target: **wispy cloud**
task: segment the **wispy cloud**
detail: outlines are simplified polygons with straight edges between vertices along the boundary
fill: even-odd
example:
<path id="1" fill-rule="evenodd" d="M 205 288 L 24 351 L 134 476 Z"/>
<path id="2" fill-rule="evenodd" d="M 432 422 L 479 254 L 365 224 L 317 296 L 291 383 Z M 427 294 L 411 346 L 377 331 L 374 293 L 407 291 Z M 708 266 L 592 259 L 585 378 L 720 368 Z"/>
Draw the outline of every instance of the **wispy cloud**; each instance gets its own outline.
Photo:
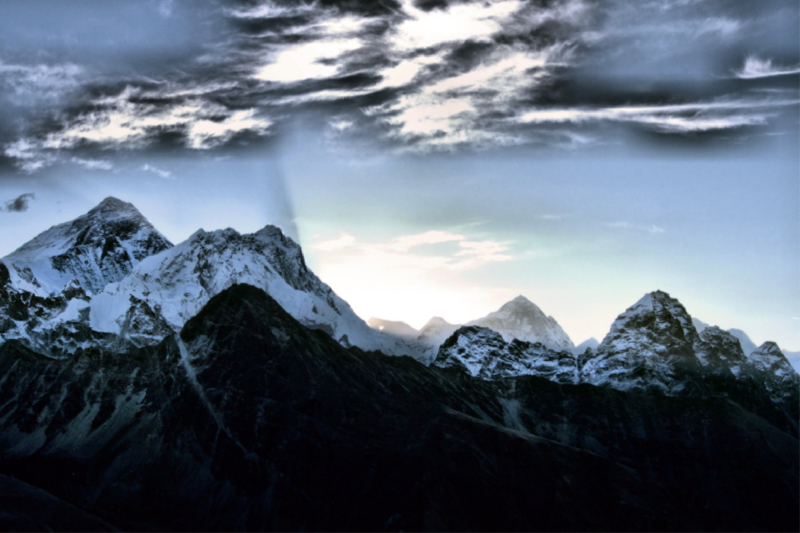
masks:
<path id="1" fill-rule="evenodd" d="M 144 164 L 138 169 L 145 172 L 149 172 L 157 175 L 162 178 L 167 179 L 172 179 L 172 172 L 159 168 L 149 164 Z"/>
<path id="2" fill-rule="evenodd" d="M 83 167 L 90 170 L 111 170 L 113 167 L 113 163 L 109 161 L 105 160 L 87 159 L 76 157 L 72 157 L 70 161 L 73 163 Z"/>
<path id="3" fill-rule="evenodd" d="M 606 223 L 605 226 L 610 228 L 621 229 L 628 229 L 646 232 L 654 235 L 664 233 L 665 229 L 661 227 L 654 225 L 642 225 L 632 224 L 627 221 L 618 221 L 616 222 Z"/>
<path id="4" fill-rule="evenodd" d="M 23 172 L 32 173 L 45 167 L 52 163 L 56 159 L 53 154 L 43 152 L 37 142 L 23 138 L 17 141 L 7 144 L 4 148 L 4 155 L 15 160 L 17 165 Z"/>
<path id="5" fill-rule="evenodd" d="M 734 72 L 735 77 L 742 79 L 748 79 L 763 78 L 796 74 L 800 73 L 800 66 L 784 67 L 773 65 L 772 60 L 768 59 L 762 59 L 752 55 L 747 57 L 741 69 Z"/>
<path id="6" fill-rule="evenodd" d="M 730 100 L 724 99 L 708 102 L 651 106 L 624 106 L 593 109 L 581 108 L 547 108 L 531 110 L 520 115 L 516 120 L 522 123 L 579 123 L 599 121 L 638 123 L 666 133 L 681 133 L 730 129 L 745 126 L 764 124 L 773 111 L 785 106 L 794 106 L 800 103 L 798 99 L 760 99 Z"/>
<path id="7" fill-rule="evenodd" d="M 403 264 L 413 269 L 428 268 L 451 270 L 465 270 L 489 263 L 510 261 L 515 257 L 508 253 L 510 243 L 491 240 L 473 240 L 464 235 L 443 231 L 431 231 L 423 233 L 398 237 L 383 243 L 370 243 L 359 241 L 353 235 L 343 234 L 337 238 L 312 244 L 311 248 L 325 252 L 336 252 L 340 258 L 361 258 L 367 261 L 389 264 Z M 448 253 L 443 253 L 441 249 L 423 248 L 427 245 L 436 245 L 450 242 L 457 246 Z"/>
<path id="8" fill-rule="evenodd" d="M 12 103 L 21 104 L 36 102 L 43 100 L 56 100 L 66 93 L 79 87 L 81 83 L 85 81 L 85 72 L 83 68 L 71 63 L 53 65 L 41 64 L 28 65 L 22 64 L 9 64 L 0 60 L 0 89 L 10 89 L 10 93 L 4 91 L 6 95 L 10 95 Z"/>

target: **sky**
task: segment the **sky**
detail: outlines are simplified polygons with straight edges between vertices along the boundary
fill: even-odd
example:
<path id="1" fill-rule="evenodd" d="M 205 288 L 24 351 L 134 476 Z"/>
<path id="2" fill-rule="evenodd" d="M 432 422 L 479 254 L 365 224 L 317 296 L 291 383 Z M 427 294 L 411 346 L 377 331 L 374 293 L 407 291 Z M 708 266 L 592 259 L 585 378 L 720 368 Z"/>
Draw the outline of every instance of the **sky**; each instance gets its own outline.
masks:
<path id="1" fill-rule="evenodd" d="M 174 244 L 198 230 L 231 227 L 246 233 L 274 223 L 302 245 L 309 266 L 365 319 L 374 316 L 420 327 L 433 315 L 456 323 L 482 317 L 521 293 L 560 323 L 576 344 L 592 336 L 601 340 L 616 317 L 648 291 L 663 290 L 678 298 L 692 315 L 708 323 L 745 330 L 757 344 L 772 339 L 788 350 L 800 350 L 800 12 L 797 1 L 733 2 L 726 0 L 488 0 L 273 1 L 251 0 L 32 0 L 0 4 L 0 257 L 52 225 L 78 217 L 109 195 L 131 202 Z"/>

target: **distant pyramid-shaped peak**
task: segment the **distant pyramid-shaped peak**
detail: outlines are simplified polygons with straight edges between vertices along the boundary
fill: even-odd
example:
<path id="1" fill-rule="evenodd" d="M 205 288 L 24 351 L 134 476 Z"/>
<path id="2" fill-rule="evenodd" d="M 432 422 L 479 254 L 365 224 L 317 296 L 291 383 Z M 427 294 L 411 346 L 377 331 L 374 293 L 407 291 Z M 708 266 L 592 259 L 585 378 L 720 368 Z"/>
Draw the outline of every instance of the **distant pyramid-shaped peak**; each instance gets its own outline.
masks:
<path id="1" fill-rule="evenodd" d="M 72 279 L 77 279 L 85 290 L 97 292 L 109 283 L 119 281 L 137 264 L 145 258 L 172 247 L 171 243 L 131 204 L 109 196 L 86 213 L 71 221 L 51 227 L 4 258 L 4 262 L 18 271 L 29 269 L 43 290 L 51 293 L 58 292 Z"/>
<path id="2" fill-rule="evenodd" d="M 539 342 L 554 350 L 572 349 L 574 345 L 567 334 L 553 318 L 548 316 L 536 305 L 524 296 L 520 295 L 506 303 L 497 310 L 480 319 L 469 322 L 467 325 L 475 325 L 489 328 L 500 333 L 507 342 L 517 339 L 535 343 Z"/>
<path id="3" fill-rule="evenodd" d="M 444 326 L 452 326 L 455 324 L 451 324 L 441 317 L 435 316 L 430 319 L 421 329 L 420 331 L 427 330 Z"/>

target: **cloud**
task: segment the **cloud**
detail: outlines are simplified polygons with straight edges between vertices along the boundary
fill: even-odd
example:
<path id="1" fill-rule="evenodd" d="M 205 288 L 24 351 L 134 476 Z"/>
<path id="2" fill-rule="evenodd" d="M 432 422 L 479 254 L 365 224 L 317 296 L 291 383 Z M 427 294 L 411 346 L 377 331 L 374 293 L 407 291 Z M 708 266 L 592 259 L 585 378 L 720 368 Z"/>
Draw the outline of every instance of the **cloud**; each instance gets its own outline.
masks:
<path id="1" fill-rule="evenodd" d="M 223 106 L 199 99 L 189 99 L 164 105 L 157 105 L 147 102 L 147 96 L 159 96 L 143 94 L 137 89 L 129 86 L 118 95 L 98 99 L 93 102 L 100 110 L 82 114 L 66 122 L 61 130 L 49 134 L 41 145 L 46 149 L 67 149 L 86 144 L 134 147 L 145 145 L 157 135 L 168 132 L 178 133 L 185 136 L 187 146 L 194 149 L 206 149 L 225 142 L 235 133 L 249 130 L 264 135 L 271 122 L 265 118 L 257 118 L 253 109 L 233 111 Z"/>
<path id="2" fill-rule="evenodd" d="M 15 160 L 17 165 L 23 172 L 32 173 L 49 165 L 55 160 L 55 155 L 42 152 L 37 142 L 24 138 L 15 142 L 7 144 L 4 148 L 4 155 Z"/>
<path id="3" fill-rule="evenodd" d="M 750 97 L 750 99 L 732 100 L 721 100 L 683 104 L 609 107 L 596 109 L 578 108 L 560 108 L 538 109 L 527 111 L 516 118 L 517 122 L 531 124 L 557 123 L 614 122 L 636 123 L 647 126 L 664 133 L 685 133 L 731 129 L 747 126 L 765 124 L 771 115 L 768 110 L 776 110 L 782 107 L 798 105 L 799 99 L 767 99 Z"/>
<path id="4" fill-rule="evenodd" d="M 164 179 L 171 179 L 173 174 L 169 171 L 158 168 L 149 164 L 145 164 L 138 168 L 142 171 L 153 173 Z"/>
<path id="5" fill-rule="evenodd" d="M 405 265 L 413 269 L 428 268 L 451 270 L 466 270 L 488 263 L 509 261 L 515 258 L 508 253 L 509 243 L 490 240 L 474 240 L 460 234 L 436 230 L 418 234 L 401 236 L 384 243 L 370 243 L 360 242 L 353 235 L 343 234 L 335 239 L 324 241 L 311 245 L 313 249 L 325 252 L 335 252 L 343 257 L 359 257 Z M 433 249 L 424 247 L 446 243 L 456 244 L 457 248 L 448 253 L 444 253 L 438 248 Z"/>
<path id="6" fill-rule="evenodd" d="M 646 226 L 648 225 L 634 225 L 627 221 L 616 221 L 618 222 L 606 223 L 605 225 L 606 227 L 618 229 L 629 229 L 646 232 L 654 235 L 656 234 L 660 234 L 665 232 L 664 228 L 654 225 Z"/>
<path id="7" fill-rule="evenodd" d="M 212 12 L 226 20 L 200 42 L 193 59 L 154 65 L 149 78 L 91 71 L 74 64 L 0 64 L 0 83 L 7 100 L 64 102 L 64 108 L 46 116 L 32 103 L 30 120 L 18 122 L 1 137 L 3 150 L 24 172 L 34 172 L 84 146 L 113 150 L 144 149 L 161 143 L 199 150 L 221 147 L 247 134 L 247 140 L 279 134 L 281 124 L 310 113 L 321 117 L 329 142 L 339 144 L 367 139 L 401 152 L 447 150 L 528 144 L 576 150 L 600 142 L 627 142 L 628 128 L 606 126 L 634 124 L 652 132 L 669 135 L 699 132 L 724 132 L 727 139 L 746 134 L 746 126 L 783 127 L 781 119 L 798 101 L 797 90 L 788 98 L 770 100 L 714 78 L 708 65 L 718 65 L 733 47 L 770 50 L 750 38 L 776 10 L 765 7 L 735 8 L 732 3 L 653 0 L 639 2 L 572 0 L 463 0 L 423 5 L 418 1 L 358 2 L 250 0 Z M 773 78 L 800 71 L 800 67 L 774 66 L 770 60 L 751 56 L 732 75 L 741 78 Z M 162 17 L 170 17 L 176 5 L 173 0 L 153 2 Z M 596 123 L 604 127 L 601 135 L 586 130 Z M 186 13 L 199 8 L 181 4 Z"/>
<path id="8" fill-rule="evenodd" d="M 35 193 L 25 193 L 14 199 L 5 202 L 5 212 L 24 212 L 28 210 L 30 200 L 35 199 Z"/>
<path id="9" fill-rule="evenodd" d="M 11 102 L 18 105 L 31 104 L 42 101 L 56 101 L 65 94 L 76 89 L 84 82 L 86 77 L 84 69 L 77 65 L 70 63 L 55 65 L 38 64 L 34 65 L 14 64 L 9 64 L 0 60 L 0 89 L 10 89 L 11 93 L 4 91 Z"/>
<path id="10" fill-rule="evenodd" d="M 258 69 L 254 76 L 257 79 L 269 82 L 289 83 L 306 80 L 328 78 L 335 76 L 341 72 L 340 59 L 345 53 L 353 51 L 361 47 L 363 43 L 358 39 L 323 40 L 295 45 L 289 45 L 277 52 L 270 63 Z"/>
<path id="11" fill-rule="evenodd" d="M 463 3 L 452 4 L 445 10 L 436 9 L 428 11 L 417 9 L 412 0 L 404 0 L 401 5 L 406 17 L 393 29 L 390 44 L 399 51 L 406 51 L 424 48 L 432 48 L 443 44 L 473 40 L 488 39 L 501 31 L 509 19 L 515 15 L 523 6 L 524 2 L 517 0 L 502 0 L 497 2 Z"/>
<path id="12" fill-rule="evenodd" d="M 24 138 L 4 146 L 4 155 L 16 160 L 19 167 L 28 172 L 32 172 L 53 163 L 60 152 L 86 146 L 98 147 L 104 149 L 141 148 L 155 142 L 160 135 L 175 134 L 183 138 L 184 146 L 196 150 L 206 150 L 225 143 L 238 134 L 247 132 L 262 136 L 267 134 L 272 121 L 252 109 L 232 110 L 222 105 L 199 98 L 178 98 L 166 103 L 151 103 L 160 96 L 167 97 L 156 92 L 148 92 L 129 86 L 117 95 L 98 98 L 91 102 L 94 109 L 62 120 L 60 126 L 42 137 Z"/>
<path id="13" fill-rule="evenodd" d="M 114 167 L 112 162 L 104 160 L 86 159 L 77 157 L 72 157 L 70 161 L 73 163 L 83 167 L 90 170 L 110 170 Z"/>
<path id="14" fill-rule="evenodd" d="M 781 67 L 773 65 L 771 59 L 762 59 L 752 55 L 747 57 L 742 68 L 734 72 L 734 76 L 741 79 L 751 79 L 790 75 L 800 73 L 800 66 L 788 67 Z"/>

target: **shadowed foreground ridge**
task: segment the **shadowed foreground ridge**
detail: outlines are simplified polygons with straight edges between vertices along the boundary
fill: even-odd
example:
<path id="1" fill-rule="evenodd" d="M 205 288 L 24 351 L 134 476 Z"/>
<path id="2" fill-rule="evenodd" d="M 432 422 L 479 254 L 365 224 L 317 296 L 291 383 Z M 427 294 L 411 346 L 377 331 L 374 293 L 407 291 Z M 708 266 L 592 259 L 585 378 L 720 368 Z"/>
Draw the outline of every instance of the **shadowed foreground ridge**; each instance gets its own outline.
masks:
<path id="1" fill-rule="evenodd" d="M 238 284 L 216 296 L 175 335 L 155 346 L 118 354 L 90 348 L 58 361 L 38 354 L 11 340 L 0 346 L 0 473 L 0 490 L 20 481 L 46 492 L 85 518 L 126 530 L 714 530 L 778 531 L 799 529 L 797 431 L 777 426 L 742 406 L 733 391 L 727 395 L 675 397 L 589 385 L 558 384 L 533 375 L 480 380 L 457 368 L 429 368 L 411 359 L 345 349 L 325 333 L 303 327 L 260 289 Z M 55 518 L 43 525 L 57 530 L 76 526 Z M 47 505 L 44 495 L 28 504 L 32 515 Z M 0 527 L 16 528 L 7 516 L 0 507 Z"/>

